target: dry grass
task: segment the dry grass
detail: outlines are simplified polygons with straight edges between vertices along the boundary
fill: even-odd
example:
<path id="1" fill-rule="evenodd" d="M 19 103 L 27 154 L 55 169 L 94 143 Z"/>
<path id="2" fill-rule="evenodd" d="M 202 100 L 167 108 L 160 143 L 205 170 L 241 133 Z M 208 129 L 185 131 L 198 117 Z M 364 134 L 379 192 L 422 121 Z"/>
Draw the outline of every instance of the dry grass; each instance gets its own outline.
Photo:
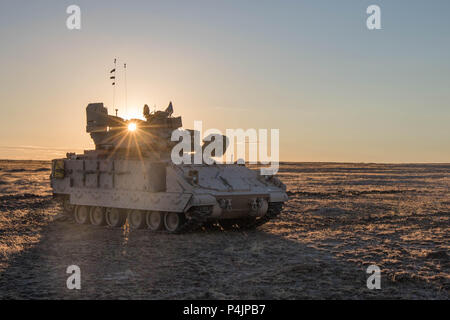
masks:
<path id="1" fill-rule="evenodd" d="M 75 225 L 69 222 L 53 221 L 60 208 L 51 201 L 48 180 L 48 162 L 0 162 L 0 298 L 52 298 L 223 299 L 295 299 L 302 298 L 325 299 L 385 298 L 448 299 L 450 274 L 449 269 L 450 165 L 319 164 L 315 163 L 285 164 L 281 166 L 280 177 L 287 184 L 290 199 L 279 219 L 251 232 L 228 232 L 209 230 L 178 236 L 142 231 L 131 232 L 126 228 L 118 230 Z M 72 264 L 80 265 L 82 273 L 82 291 L 66 290 L 66 267 Z M 376 263 L 382 271 L 382 290 L 367 290 L 365 268 Z"/>

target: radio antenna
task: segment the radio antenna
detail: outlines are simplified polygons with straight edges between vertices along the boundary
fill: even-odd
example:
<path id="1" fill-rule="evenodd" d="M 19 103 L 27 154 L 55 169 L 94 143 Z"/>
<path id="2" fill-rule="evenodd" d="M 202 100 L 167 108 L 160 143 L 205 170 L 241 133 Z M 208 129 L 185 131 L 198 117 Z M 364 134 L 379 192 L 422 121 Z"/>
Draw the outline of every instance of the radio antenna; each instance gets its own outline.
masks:
<path id="1" fill-rule="evenodd" d="M 115 57 L 114 62 L 114 67 L 110 72 L 110 80 L 112 80 L 113 92 L 113 108 L 115 108 L 115 92 L 116 76 L 116 64 L 117 60 Z M 116 115 L 117 113 L 117 108 L 116 110 Z"/>
<path id="2" fill-rule="evenodd" d="M 128 64 L 124 63 L 124 76 L 125 92 L 125 103 L 126 115 L 127 113 L 127 78 L 126 74 L 127 70 L 127 65 Z"/>

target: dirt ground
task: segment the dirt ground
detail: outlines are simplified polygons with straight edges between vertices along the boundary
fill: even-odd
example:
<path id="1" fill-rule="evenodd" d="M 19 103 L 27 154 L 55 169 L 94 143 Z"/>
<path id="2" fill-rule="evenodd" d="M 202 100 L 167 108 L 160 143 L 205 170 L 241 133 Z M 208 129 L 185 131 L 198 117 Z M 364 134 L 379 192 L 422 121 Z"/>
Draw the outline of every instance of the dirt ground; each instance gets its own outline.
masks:
<path id="1" fill-rule="evenodd" d="M 374 299 L 448 299 L 450 286 L 449 235 L 450 201 L 450 164 L 422 165 L 417 164 L 399 165 L 328 163 L 287 163 L 281 165 L 279 176 L 287 186 L 290 199 L 279 218 L 253 231 L 202 230 L 191 234 L 171 235 L 144 230 L 130 231 L 126 226 L 122 229 L 76 225 L 56 218 L 61 209 L 52 201 L 49 185 L 49 163 L 34 161 L 0 161 L 0 299 Z M 66 267 L 74 264 L 81 268 L 81 290 L 68 290 Z M 368 290 L 366 268 L 373 263 L 381 268 L 381 289 Z"/>

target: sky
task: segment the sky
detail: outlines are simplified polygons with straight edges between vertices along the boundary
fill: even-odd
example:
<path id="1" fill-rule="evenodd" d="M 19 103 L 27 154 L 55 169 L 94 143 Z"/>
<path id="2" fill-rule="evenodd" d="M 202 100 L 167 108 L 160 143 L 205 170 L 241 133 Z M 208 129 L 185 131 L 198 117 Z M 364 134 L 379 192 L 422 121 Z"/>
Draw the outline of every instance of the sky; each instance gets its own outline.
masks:
<path id="1" fill-rule="evenodd" d="M 127 99 L 126 104 L 123 68 L 118 68 L 115 104 L 121 117 L 141 116 L 143 104 L 163 110 L 172 101 L 176 115 L 182 115 L 184 128 L 192 128 L 195 120 L 202 120 L 204 129 L 280 129 L 280 161 L 378 162 L 450 162 L 450 2 L 446 0 L 423 1 L 401 0 L 284 1 L 248 0 L 121 1 L 1 0 L 0 5 L 0 159 L 49 159 L 95 147 L 85 129 L 85 108 L 89 102 L 103 102 L 113 114 L 113 90 L 108 76 L 115 57 L 120 65 L 127 63 Z M 73 3 L 81 8 L 81 30 L 68 30 L 66 8 Z M 373 3 L 381 8 L 381 30 L 368 30 L 366 8 Z"/>

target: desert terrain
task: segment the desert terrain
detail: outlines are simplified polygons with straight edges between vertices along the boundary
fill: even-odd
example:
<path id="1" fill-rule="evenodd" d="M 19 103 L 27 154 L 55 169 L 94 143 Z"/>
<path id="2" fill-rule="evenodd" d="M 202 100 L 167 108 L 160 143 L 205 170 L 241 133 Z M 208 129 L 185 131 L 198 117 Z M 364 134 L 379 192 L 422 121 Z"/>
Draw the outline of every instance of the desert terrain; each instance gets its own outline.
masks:
<path id="1" fill-rule="evenodd" d="M 248 231 L 226 231 L 212 228 L 181 235 L 172 235 L 144 230 L 131 231 L 126 227 L 117 229 L 79 225 L 61 217 L 61 208 L 52 198 L 49 183 L 50 163 L 43 161 L 0 161 L 0 299 L 448 299 L 450 286 L 449 235 L 450 213 L 450 164 L 407 164 L 283 163 L 278 175 L 286 185 L 290 199 L 279 217 L 256 230 Z M 81 290 L 68 290 L 66 267 L 74 264 L 81 268 Z M 381 268 L 381 289 L 368 290 L 366 268 L 373 263 Z"/>

